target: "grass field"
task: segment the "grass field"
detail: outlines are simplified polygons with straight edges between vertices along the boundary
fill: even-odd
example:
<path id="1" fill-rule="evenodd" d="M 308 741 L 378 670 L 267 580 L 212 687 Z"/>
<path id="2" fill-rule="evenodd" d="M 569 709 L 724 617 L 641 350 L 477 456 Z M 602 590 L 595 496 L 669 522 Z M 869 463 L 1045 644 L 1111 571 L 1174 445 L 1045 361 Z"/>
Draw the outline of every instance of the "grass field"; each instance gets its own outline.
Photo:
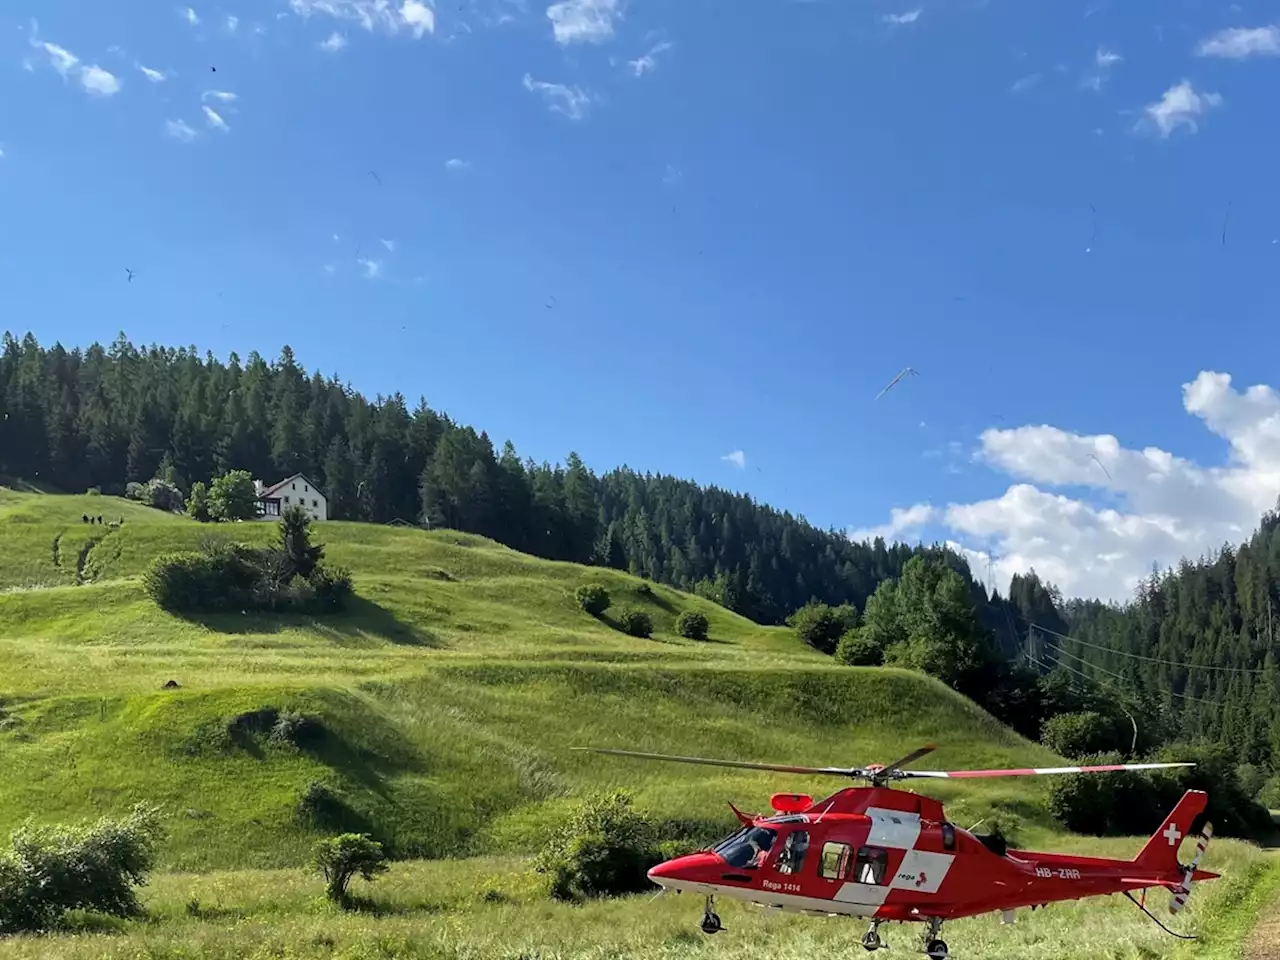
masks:
<path id="1" fill-rule="evenodd" d="M 273 524 L 203 526 L 113 498 L 52 496 L 0 490 L 0 836 L 28 817 L 63 821 L 123 810 L 136 799 L 163 803 L 170 835 L 147 902 L 156 920 L 43 939 L 17 938 L 0 944 L 0 956 L 46 957 L 552 957 L 803 956 L 857 948 L 853 925 L 724 911 L 729 933 L 708 940 L 693 930 L 699 907 L 686 898 L 632 899 L 575 908 L 552 905 L 540 893 L 526 861 L 559 815 L 584 791 L 625 785 L 672 836 L 701 840 L 732 828 L 726 800 L 760 810 L 775 789 L 830 793 L 839 783 L 604 758 L 570 750 L 585 745 L 816 764 L 886 761 L 925 741 L 940 744 L 928 767 L 1047 765 L 1058 762 L 934 680 L 899 671 L 842 668 L 800 645 L 789 630 L 759 627 L 708 602 L 617 573 L 537 560 L 468 534 L 336 523 L 317 526 L 329 560 L 351 568 L 360 600 L 337 619 L 243 615 L 180 619 L 149 603 L 137 578 L 153 556 L 216 536 L 261 542 L 274 534 Z M 948 934 L 954 952 L 986 957 L 1173 957 L 1172 942 L 1123 899 L 1037 912 L 1010 929 L 972 920 Z M 374 888 L 379 914 L 336 915 L 319 899 L 320 881 L 299 869 L 319 833 L 297 816 L 298 800 L 314 780 L 341 798 L 334 825 L 370 830 L 403 858 Z M 995 816 L 1026 845 L 1131 852 L 1136 841 L 1091 841 L 1061 836 L 1045 813 L 1043 780 L 928 785 L 961 825 Z M 1207 864 L 1230 875 L 1197 891 L 1189 923 L 1221 939 L 1201 944 L 1195 956 L 1230 957 L 1275 870 L 1255 847 L 1218 840 Z M 228 738 L 228 720 L 268 708 L 298 710 L 320 718 L 326 735 L 306 750 L 274 744 L 258 733 Z M 578 611 L 571 590 L 589 580 L 607 585 L 617 606 L 642 605 L 656 621 L 653 639 L 630 638 Z M 678 638 L 671 626 L 684 609 L 700 609 L 712 623 L 708 643 Z M 82 512 L 124 524 L 84 526 Z M 1091 950 L 1068 946 L 1087 926 Z"/>

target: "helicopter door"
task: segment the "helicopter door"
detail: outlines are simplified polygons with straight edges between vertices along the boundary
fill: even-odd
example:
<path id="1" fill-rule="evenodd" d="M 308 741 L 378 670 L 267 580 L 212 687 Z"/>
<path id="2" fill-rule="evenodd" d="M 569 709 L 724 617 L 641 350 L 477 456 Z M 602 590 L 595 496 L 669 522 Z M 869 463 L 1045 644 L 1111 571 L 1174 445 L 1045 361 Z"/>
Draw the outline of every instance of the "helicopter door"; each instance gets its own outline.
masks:
<path id="1" fill-rule="evenodd" d="M 854 880 L 859 883 L 875 885 L 883 884 L 888 862 L 888 855 L 886 850 L 879 848 L 864 846 L 858 850 L 855 866 Z"/>
<path id="2" fill-rule="evenodd" d="M 849 867 L 852 857 L 852 849 L 850 845 L 836 842 L 828 842 L 823 844 L 819 868 L 819 875 L 823 878 L 830 881 L 843 881 L 848 874 Z"/>

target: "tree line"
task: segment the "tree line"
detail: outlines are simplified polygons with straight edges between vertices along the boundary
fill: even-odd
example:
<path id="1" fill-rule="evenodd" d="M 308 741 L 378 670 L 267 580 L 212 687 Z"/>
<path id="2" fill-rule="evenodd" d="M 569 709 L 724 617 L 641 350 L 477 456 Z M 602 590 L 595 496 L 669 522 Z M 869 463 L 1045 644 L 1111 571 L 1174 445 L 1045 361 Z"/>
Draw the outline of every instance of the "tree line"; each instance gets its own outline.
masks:
<path id="1" fill-rule="evenodd" d="M 597 476 L 572 452 L 561 465 L 521 458 L 510 440 L 497 448 L 486 432 L 458 422 L 420 400 L 411 408 L 402 393 L 370 399 L 334 377 L 304 371 L 287 345 L 271 363 L 255 352 L 222 360 L 194 348 L 136 347 L 122 335 L 110 344 L 71 349 L 5 333 L 0 349 L 0 473 L 39 481 L 71 493 L 92 488 L 120 496 L 160 478 L 147 494 L 167 502 L 189 497 L 192 487 L 240 469 L 267 483 L 301 472 L 316 482 L 328 499 L 330 518 L 378 522 L 399 519 L 479 533 L 540 557 L 608 566 L 702 594 L 761 623 L 779 623 L 811 599 L 861 607 L 884 579 L 897 576 L 920 548 L 877 540 L 863 544 L 725 489 L 621 467 Z M 987 598 L 963 566 L 967 589 L 980 601 Z"/>

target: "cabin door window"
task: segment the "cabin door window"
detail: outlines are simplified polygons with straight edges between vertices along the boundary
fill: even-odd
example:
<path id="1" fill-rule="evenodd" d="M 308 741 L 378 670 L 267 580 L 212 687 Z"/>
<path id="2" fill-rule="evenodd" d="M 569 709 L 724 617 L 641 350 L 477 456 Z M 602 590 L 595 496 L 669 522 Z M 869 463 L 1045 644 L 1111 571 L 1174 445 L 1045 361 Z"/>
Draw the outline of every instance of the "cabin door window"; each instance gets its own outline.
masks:
<path id="1" fill-rule="evenodd" d="M 809 836 L 807 831 L 795 830 L 787 835 L 775 863 L 775 869 L 780 873 L 787 875 L 795 875 L 801 871 L 809 845 Z"/>
<path id="2" fill-rule="evenodd" d="M 855 864 L 854 880 L 859 883 L 874 885 L 883 885 L 888 862 L 887 851 L 879 848 L 865 846 L 859 849 Z"/>

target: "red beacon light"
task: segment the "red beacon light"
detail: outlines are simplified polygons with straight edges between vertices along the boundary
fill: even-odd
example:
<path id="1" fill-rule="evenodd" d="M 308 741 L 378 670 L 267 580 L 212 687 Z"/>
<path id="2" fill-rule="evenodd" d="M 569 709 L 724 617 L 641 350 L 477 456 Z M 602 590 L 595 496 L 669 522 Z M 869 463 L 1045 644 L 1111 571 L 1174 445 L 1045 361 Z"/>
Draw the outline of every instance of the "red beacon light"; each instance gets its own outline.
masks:
<path id="1" fill-rule="evenodd" d="M 809 795 L 789 793 L 776 793 L 771 798 L 771 807 L 780 814 L 792 814 L 804 812 L 811 808 L 813 804 L 813 798 Z"/>

